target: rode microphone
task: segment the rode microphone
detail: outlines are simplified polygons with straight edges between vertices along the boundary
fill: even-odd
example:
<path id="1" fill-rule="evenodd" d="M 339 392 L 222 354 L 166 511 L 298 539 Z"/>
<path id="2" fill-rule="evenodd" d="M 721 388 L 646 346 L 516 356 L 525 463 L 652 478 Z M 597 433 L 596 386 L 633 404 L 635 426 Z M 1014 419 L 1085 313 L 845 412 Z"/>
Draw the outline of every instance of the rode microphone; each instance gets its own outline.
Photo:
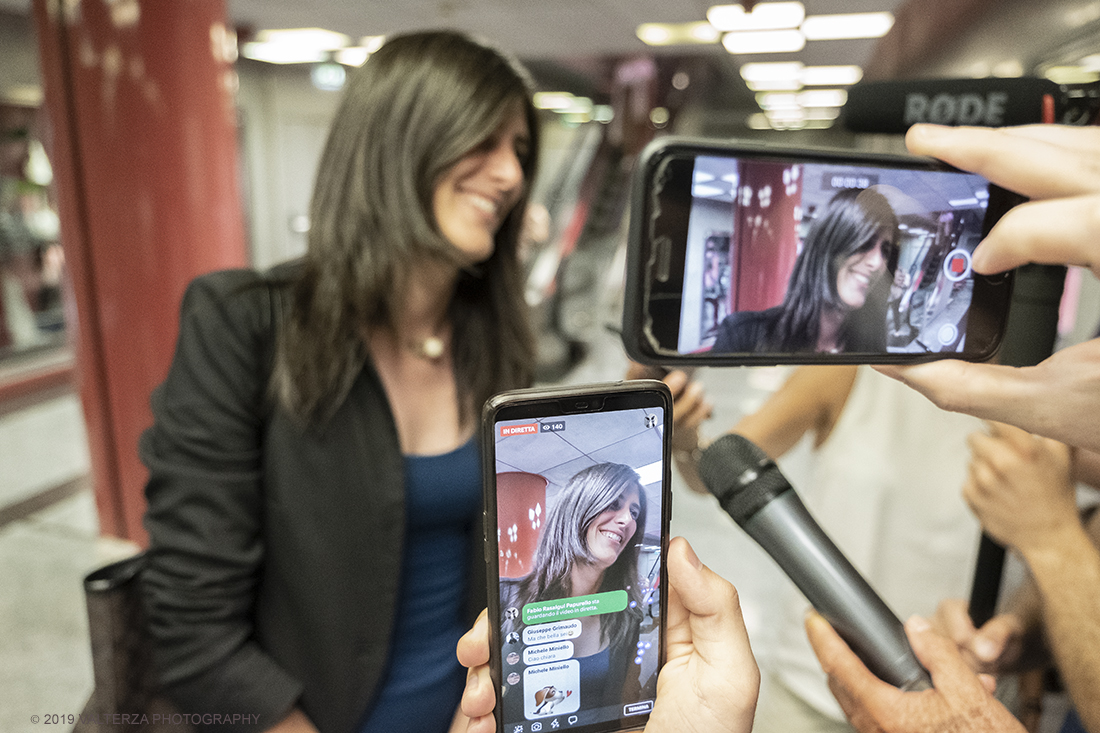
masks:
<path id="1" fill-rule="evenodd" d="M 996 127 L 1047 122 L 1075 125 L 1091 124 L 1100 109 L 1100 84 L 1063 85 L 1044 78 L 1021 77 L 1014 78 L 940 79 L 861 82 L 851 87 L 842 114 L 842 123 L 853 132 L 900 134 L 916 123 Z"/>
<path id="2" fill-rule="evenodd" d="M 727 434 L 704 449 L 698 465 L 700 477 L 722 507 L 779 565 L 811 603 L 831 624 L 857 655 L 876 676 L 904 690 L 926 689 L 932 687 L 930 679 L 910 648 L 902 623 L 845 557 L 810 515 L 786 478 L 760 448 L 739 434 Z"/>

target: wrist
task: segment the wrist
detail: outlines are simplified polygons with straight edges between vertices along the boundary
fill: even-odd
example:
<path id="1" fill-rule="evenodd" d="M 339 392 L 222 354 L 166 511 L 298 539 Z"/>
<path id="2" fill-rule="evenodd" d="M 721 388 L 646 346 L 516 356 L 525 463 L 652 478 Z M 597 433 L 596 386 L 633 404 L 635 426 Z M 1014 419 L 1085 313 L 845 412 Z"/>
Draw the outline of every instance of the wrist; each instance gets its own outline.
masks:
<path id="1" fill-rule="evenodd" d="M 1061 527 L 1044 535 L 1043 541 L 1017 546 L 1017 549 L 1035 575 L 1040 575 L 1044 569 L 1051 567 L 1056 568 L 1080 558 L 1093 547 L 1082 526 L 1076 522 Z"/>

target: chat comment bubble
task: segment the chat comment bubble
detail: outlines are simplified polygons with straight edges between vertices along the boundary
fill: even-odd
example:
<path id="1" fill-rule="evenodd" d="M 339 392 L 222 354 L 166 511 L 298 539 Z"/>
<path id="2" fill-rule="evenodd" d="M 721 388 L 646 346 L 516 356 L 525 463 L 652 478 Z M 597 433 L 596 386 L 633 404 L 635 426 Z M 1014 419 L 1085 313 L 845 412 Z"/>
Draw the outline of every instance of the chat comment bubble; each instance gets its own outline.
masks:
<path id="1" fill-rule="evenodd" d="M 549 663 L 568 659 L 573 656 L 574 646 L 571 641 L 564 641 L 525 648 L 523 655 L 524 664 L 529 666 Z"/>
<path id="2" fill-rule="evenodd" d="M 535 645 L 579 637 L 582 628 L 580 620 L 569 620 L 526 627 L 523 631 L 523 644 L 528 645 Z"/>
<path id="3" fill-rule="evenodd" d="M 580 707 L 579 664 L 575 659 L 566 661 L 525 668 L 523 676 L 523 685 L 524 713 L 526 718 L 530 719 L 576 712 Z"/>
<path id="4" fill-rule="evenodd" d="M 529 625 L 553 622 L 560 620 L 605 614 L 621 611 L 627 607 L 628 596 L 624 589 L 574 597 L 531 603 L 524 606 L 522 611 L 524 623 Z"/>

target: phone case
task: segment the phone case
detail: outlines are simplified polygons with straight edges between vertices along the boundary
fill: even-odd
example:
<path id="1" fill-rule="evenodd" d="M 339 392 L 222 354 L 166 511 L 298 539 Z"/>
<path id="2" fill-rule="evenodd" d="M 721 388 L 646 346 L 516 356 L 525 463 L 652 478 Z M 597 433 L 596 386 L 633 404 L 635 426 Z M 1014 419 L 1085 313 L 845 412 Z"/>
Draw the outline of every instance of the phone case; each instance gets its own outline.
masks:
<path id="1" fill-rule="evenodd" d="M 941 358 L 963 358 L 977 362 L 992 357 L 1000 346 L 1013 286 L 1013 273 L 974 277 L 980 305 L 970 316 L 982 346 L 978 353 L 944 352 L 923 353 L 867 352 L 828 353 L 809 351 L 789 353 L 715 353 L 707 351 L 687 354 L 659 347 L 659 341 L 653 336 L 655 311 L 665 320 L 678 316 L 680 304 L 666 305 L 667 296 L 652 291 L 654 278 L 673 272 L 670 282 L 675 282 L 675 248 L 671 239 L 656 228 L 657 218 L 667 213 L 660 210 L 663 181 L 654 179 L 666 160 L 685 155 L 741 156 L 752 159 L 844 165 L 859 165 L 946 172 L 960 172 L 939 161 L 914 156 L 864 153 L 820 148 L 785 148 L 742 141 L 728 142 L 666 136 L 650 144 L 641 154 L 633 182 L 624 302 L 622 340 L 629 357 L 643 364 L 673 366 L 724 366 L 831 363 L 913 363 Z M 1025 199 L 991 185 L 991 198 L 982 236 L 1007 209 Z M 674 308 L 676 316 L 664 314 L 660 309 Z"/>

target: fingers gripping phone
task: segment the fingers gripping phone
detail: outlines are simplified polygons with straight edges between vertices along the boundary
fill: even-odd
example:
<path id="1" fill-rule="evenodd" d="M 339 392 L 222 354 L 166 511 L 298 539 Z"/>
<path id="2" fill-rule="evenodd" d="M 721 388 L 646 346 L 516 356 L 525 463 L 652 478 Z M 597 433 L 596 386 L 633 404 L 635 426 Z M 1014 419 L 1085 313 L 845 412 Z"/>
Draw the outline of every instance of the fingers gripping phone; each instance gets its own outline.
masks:
<path id="1" fill-rule="evenodd" d="M 623 336 L 630 357 L 647 364 L 906 363 L 944 357 L 984 360 L 994 355 L 1003 334 L 1011 293 L 1011 275 L 980 276 L 970 267 L 973 250 L 1004 212 L 1023 199 L 976 176 L 925 158 L 663 138 L 645 149 L 634 184 Z"/>
<path id="2" fill-rule="evenodd" d="M 639 729 L 645 725 L 655 698 L 656 678 L 665 658 L 665 565 L 671 512 L 670 483 L 671 394 L 665 384 L 651 379 L 577 387 L 523 390 L 500 394 L 488 400 L 483 415 L 487 565 L 489 581 L 490 667 L 497 694 L 497 733 L 534 733 L 564 730 L 585 733 Z"/>

